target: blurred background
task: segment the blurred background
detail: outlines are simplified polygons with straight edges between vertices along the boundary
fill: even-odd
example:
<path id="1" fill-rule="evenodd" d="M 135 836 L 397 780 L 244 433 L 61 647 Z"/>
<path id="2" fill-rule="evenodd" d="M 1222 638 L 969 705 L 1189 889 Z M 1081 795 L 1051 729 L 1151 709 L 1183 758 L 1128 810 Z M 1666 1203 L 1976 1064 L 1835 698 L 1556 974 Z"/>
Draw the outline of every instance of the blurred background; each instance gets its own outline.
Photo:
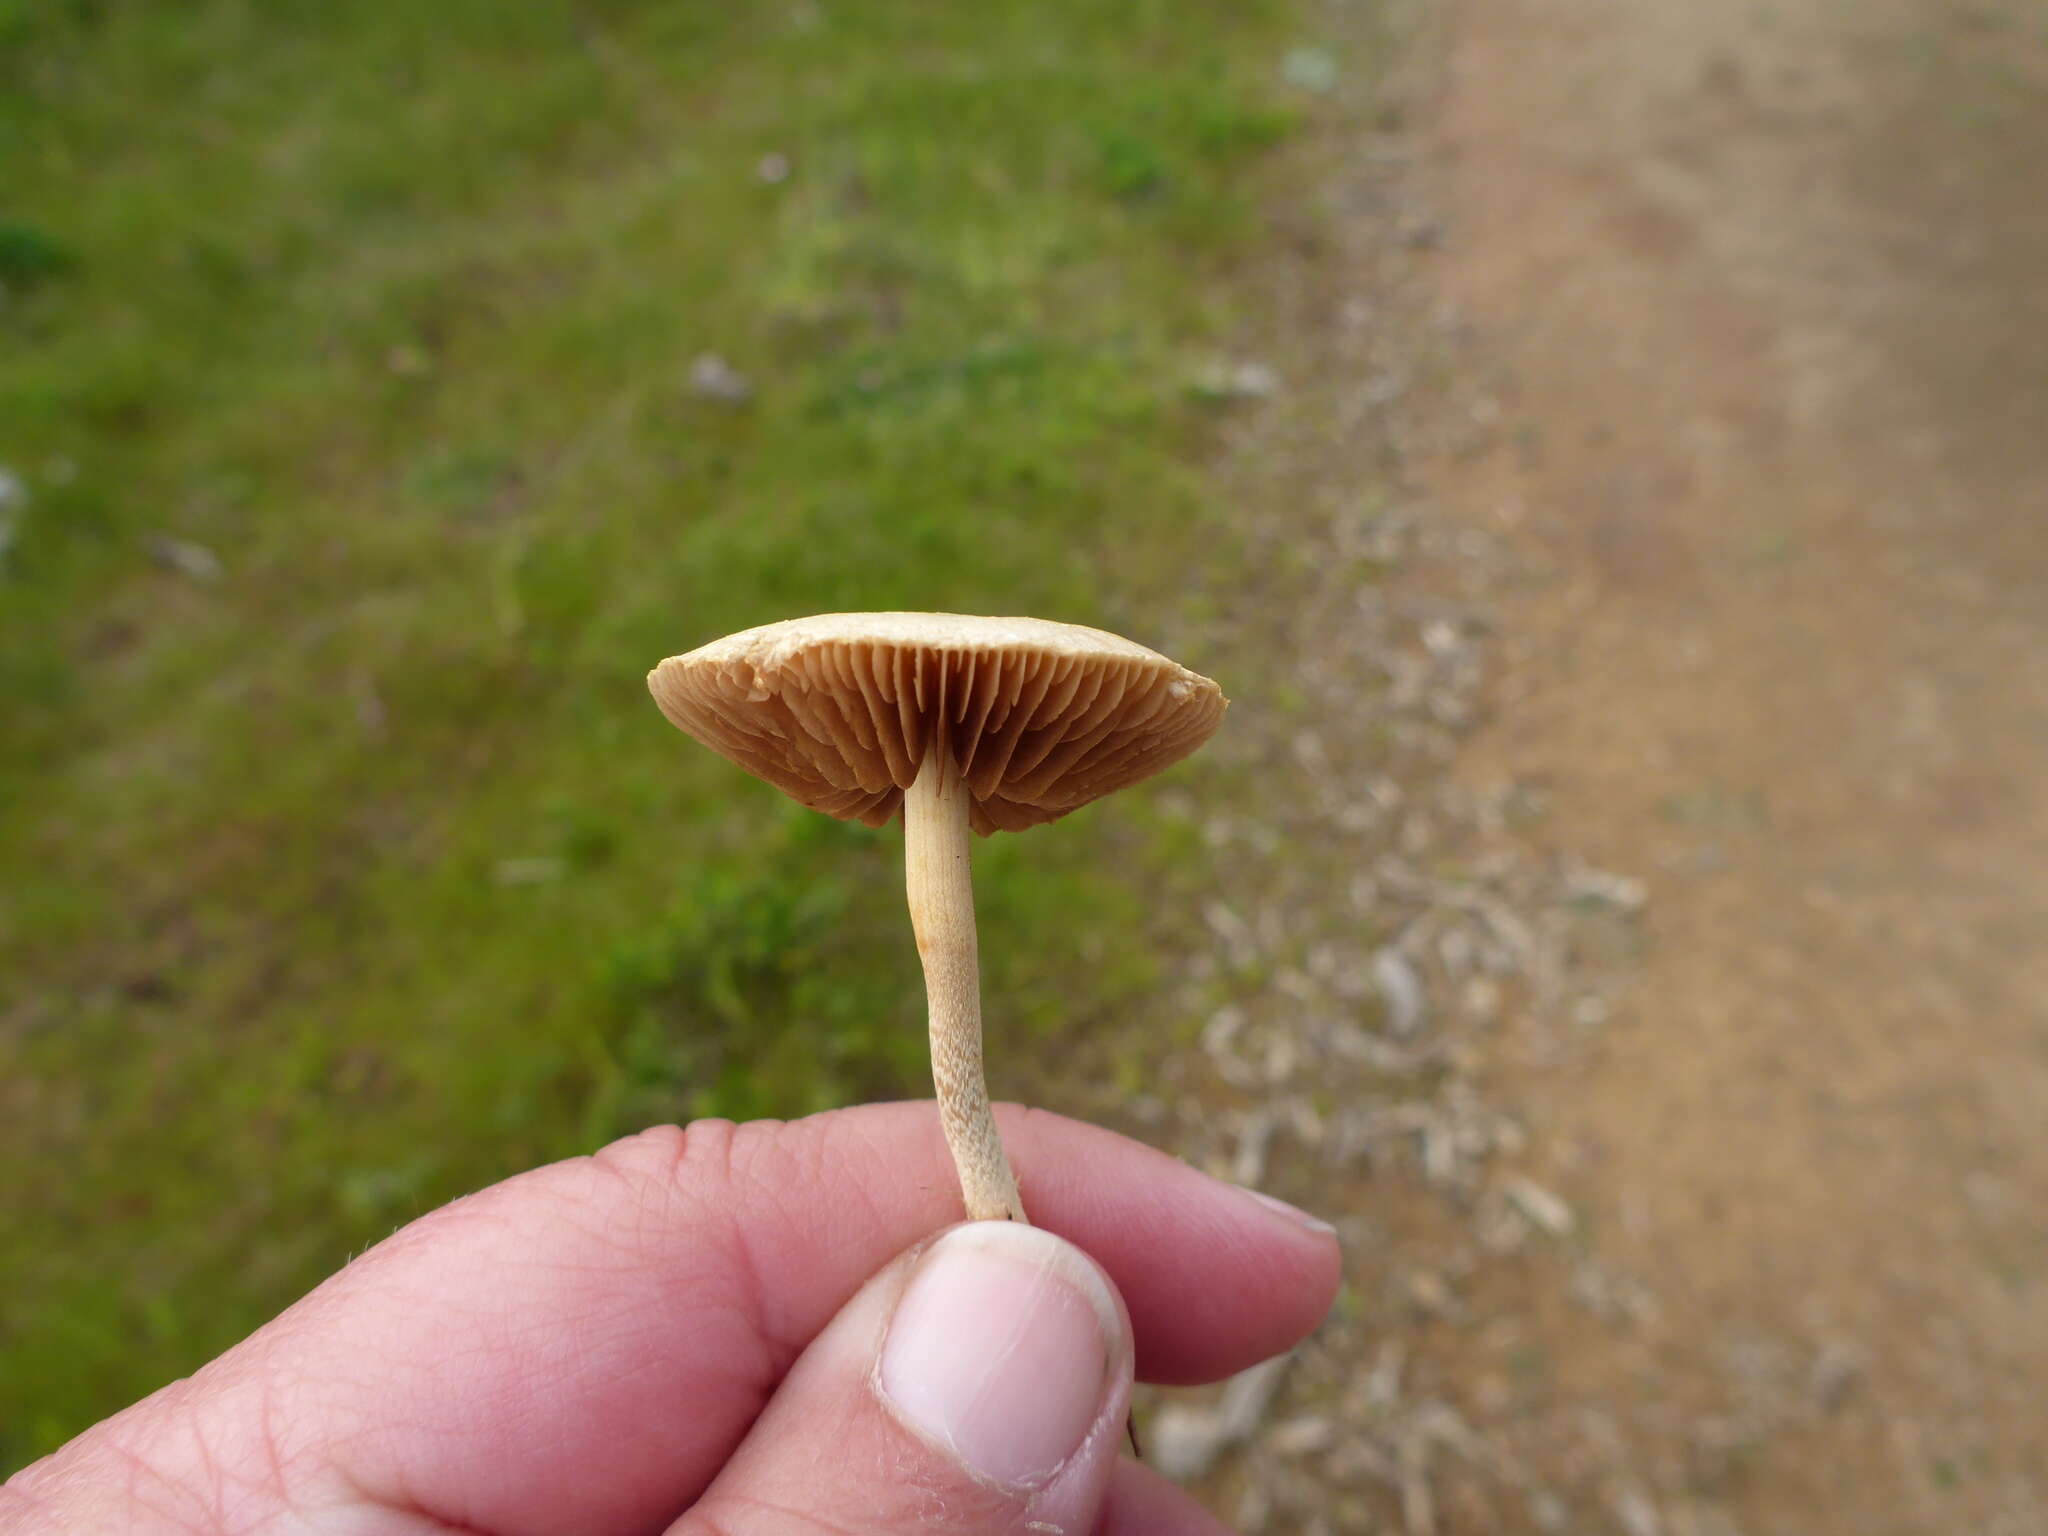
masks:
<path id="1" fill-rule="evenodd" d="M 889 607 L 1043 615 L 1121 631 L 1219 679 L 1236 704 L 1213 748 L 1160 782 L 976 854 L 994 1090 L 1103 1121 L 1338 1221 L 1350 1276 L 1332 1320 L 1298 1355 L 1212 1393 L 1149 1398 L 1147 1452 L 1249 1531 L 1729 1533 L 2048 1530 L 2048 517 L 2048 25 L 2034 1 L 1266 0 L 1251 4 L 525 3 L 0 0 L 0 1471 L 201 1363 L 408 1218 L 480 1184 L 669 1118 L 777 1115 L 929 1090 L 897 838 L 806 814 L 667 727 L 644 693 L 651 663 L 737 628 L 816 611 Z"/>

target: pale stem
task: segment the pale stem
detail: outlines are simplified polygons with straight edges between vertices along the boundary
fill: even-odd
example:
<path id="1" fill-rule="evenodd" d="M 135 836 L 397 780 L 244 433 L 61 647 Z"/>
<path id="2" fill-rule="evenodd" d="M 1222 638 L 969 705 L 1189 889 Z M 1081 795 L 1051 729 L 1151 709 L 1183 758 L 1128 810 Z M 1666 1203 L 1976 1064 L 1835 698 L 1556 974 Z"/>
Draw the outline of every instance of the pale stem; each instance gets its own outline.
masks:
<path id="1" fill-rule="evenodd" d="M 969 1218 L 1026 1220 L 1015 1180 L 992 1115 L 984 1077 L 977 940 L 970 863 L 969 793 L 940 731 L 936 733 L 904 802 L 906 893 L 926 985 L 933 1072 L 943 1129 L 959 1174 Z"/>

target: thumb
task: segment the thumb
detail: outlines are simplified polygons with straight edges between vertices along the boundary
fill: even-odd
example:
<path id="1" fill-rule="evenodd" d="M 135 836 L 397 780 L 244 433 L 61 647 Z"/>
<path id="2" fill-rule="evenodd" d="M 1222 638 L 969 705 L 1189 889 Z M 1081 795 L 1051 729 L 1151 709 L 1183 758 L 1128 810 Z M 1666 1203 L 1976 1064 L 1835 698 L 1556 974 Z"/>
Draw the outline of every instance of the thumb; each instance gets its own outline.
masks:
<path id="1" fill-rule="evenodd" d="M 672 1536 L 786 1536 L 790 1533 L 994 1533 L 1093 1530 L 1125 1431 L 1134 1357 L 1128 1315 L 1106 1275 L 1075 1246 L 1043 1229 L 1006 1221 L 958 1226 L 901 1256 L 853 1298 L 802 1355 L 748 1435 L 696 1507 L 670 1530 Z"/>

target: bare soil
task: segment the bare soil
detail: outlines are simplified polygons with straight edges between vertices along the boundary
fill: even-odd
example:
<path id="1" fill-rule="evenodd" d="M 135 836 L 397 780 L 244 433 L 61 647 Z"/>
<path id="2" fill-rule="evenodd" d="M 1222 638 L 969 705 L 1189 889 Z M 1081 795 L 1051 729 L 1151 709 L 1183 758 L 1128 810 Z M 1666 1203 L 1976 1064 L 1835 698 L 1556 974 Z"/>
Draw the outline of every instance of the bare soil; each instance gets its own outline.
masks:
<path id="1" fill-rule="evenodd" d="M 1438 128 L 1451 228 L 1443 279 L 1485 336 L 1514 429 L 1443 485 L 1471 517 L 1523 513 L 1544 574 L 1509 598 L 1501 619 L 1529 648 L 1515 697 L 1471 746 L 1461 771 L 1541 779 L 1578 848 L 1649 882 L 1646 946 L 1623 1026 L 1588 1070 L 1531 1092 L 1542 1123 L 1578 1150 L 1571 1195 L 1599 1218 L 1601 1248 L 1659 1297 L 1658 1319 L 1622 1337 L 1571 1339 L 1573 1391 L 1604 1399 L 1626 1421 L 1699 1392 L 1745 1335 L 1789 1345 L 1820 1368 L 1828 1415 L 1724 1468 L 1724 1505 L 1747 1531 L 2048 1530 L 2048 564 L 2048 29 L 2037 6 L 1931 4 L 1692 5 L 1681 0 L 1471 0 L 1456 14 Z"/>
<path id="2" fill-rule="evenodd" d="M 1254 698 L 1233 719 L 1241 759 L 1288 782 L 1257 830 L 1222 816 L 1203 829 L 1233 877 L 1205 914 L 1216 957 L 1192 962 L 1191 1008 L 1235 992 L 1135 1116 L 1141 1132 L 1341 1219 L 1353 1285 L 1331 1326 L 1279 1377 L 1241 1384 L 1232 1403 L 1158 1410 L 1163 1455 L 1247 1527 L 1272 1530 L 1619 1531 L 1625 1536 L 2048 1530 L 2048 17 L 2022 1 L 1455 0 L 1420 23 L 1403 122 L 1354 122 L 1321 202 L 1342 214 L 1334 249 L 1309 225 L 1273 290 L 1286 403 L 1244 429 L 1246 496 L 1303 509 L 1273 535 L 1315 544 L 1314 576 L 1265 571 L 1287 600 L 1242 621 L 1300 697 L 1286 710 Z"/>

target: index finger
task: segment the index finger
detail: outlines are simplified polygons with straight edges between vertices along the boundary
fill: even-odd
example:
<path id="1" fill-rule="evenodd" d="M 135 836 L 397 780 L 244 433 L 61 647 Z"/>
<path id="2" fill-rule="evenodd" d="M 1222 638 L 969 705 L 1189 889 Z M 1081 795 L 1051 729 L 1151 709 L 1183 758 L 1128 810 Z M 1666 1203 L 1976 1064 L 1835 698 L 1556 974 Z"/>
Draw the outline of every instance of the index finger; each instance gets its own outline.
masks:
<path id="1" fill-rule="evenodd" d="M 795 1356 L 863 1282 L 904 1248 L 961 1216 L 957 1184 L 930 1104 L 873 1105 L 792 1122 L 665 1127 L 505 1182 L 413 1222 L 187 1385 L 179 1412 L 204 1416 L 210 1455 L 261 1428 L 263 1456 L 306 1477 L 329 1473 L 365 1497 L 463 1529 L 504 1533 L 623 1532 L 656 1528 L 690 1504 L 730 1454 Z M 1319 1322 L 1335 1290 L 1339 1255 L 1329 1231 L 1118 1135 L 1040 1112 L 1003 1111 L 1001 1119 L 1032 1217 L 1093 1254 L 1121 1290 L 1134 1323 L 1140 1375 L 1163 1381 L 1212 1380 L 1289 1346 Z"/>

